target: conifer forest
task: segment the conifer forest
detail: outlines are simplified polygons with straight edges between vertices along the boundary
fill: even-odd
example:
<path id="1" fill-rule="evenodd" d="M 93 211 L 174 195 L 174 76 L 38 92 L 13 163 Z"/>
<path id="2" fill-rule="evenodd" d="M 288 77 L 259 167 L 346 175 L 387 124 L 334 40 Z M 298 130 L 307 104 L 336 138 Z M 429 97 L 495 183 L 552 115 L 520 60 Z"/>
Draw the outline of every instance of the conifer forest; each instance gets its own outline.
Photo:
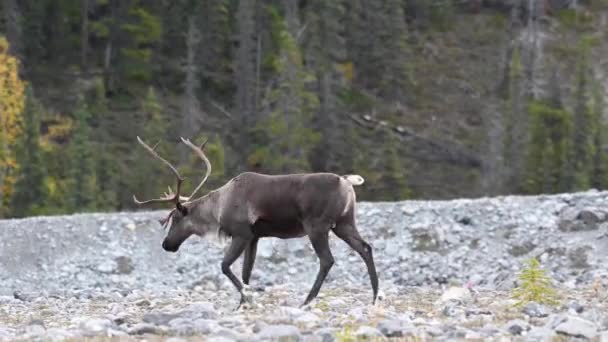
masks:
<path id="1" fill-rule="evenodd" d="M 199 144 L 208 139 L 205 149 L 214 167 L 204 190 L 214 189 L 241 172 L 284 173 L 315 172 L 356 173 L 365 177 L 365 185 L 356 190 L 359 201 L 389 201 L 409 199 L 440 199 L 517 194 L 548 194 L 608 187 L 608 107 L 608 0 L 103 0 L 0 0 L 0 218 L 80 212 L 136 210 L 132 197 L 156 198 L 175 180 L 168 169 L 144 151 L 136 141 L 137 136 L 152 144 L 186 176 L 185 191 L 190 191 L 205 173 L 204 164 L 178 139 L 183 136 Z"/>

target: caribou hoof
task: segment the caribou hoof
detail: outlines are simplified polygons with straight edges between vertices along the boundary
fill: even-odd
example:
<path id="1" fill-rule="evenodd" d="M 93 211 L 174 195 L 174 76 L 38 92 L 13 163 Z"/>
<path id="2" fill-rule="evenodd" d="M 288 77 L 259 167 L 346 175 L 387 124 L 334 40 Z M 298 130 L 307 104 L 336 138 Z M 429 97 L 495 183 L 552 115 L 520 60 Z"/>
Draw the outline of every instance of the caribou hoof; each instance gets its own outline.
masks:
<path id="1" fill-rule="evenodd" d="M 236 311 L 242 308 L 243 309 L 250 309 L 253 304 L 253 293 L 249 285 L 244 285 L 244 286 L 241 292 L 241 296 L 240 301 L 236 309 L 234 310 Z"/>

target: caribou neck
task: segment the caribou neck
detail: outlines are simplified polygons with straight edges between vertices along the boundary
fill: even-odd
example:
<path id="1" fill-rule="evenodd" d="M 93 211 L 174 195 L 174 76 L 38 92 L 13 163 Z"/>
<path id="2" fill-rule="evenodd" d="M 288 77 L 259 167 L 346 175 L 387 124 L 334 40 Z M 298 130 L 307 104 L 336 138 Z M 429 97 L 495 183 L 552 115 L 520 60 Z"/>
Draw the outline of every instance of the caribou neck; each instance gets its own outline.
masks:
<path id="1" fill-rule="evenodd" d="M 216 191 L 212 191 L 206 195 L 191 202 L 189 208 L 190 213 L 189 215 L 194 224 L 199 227 L 211 225 L 215 225 L 219 226 L 219 212 L 220 192 Z"/>

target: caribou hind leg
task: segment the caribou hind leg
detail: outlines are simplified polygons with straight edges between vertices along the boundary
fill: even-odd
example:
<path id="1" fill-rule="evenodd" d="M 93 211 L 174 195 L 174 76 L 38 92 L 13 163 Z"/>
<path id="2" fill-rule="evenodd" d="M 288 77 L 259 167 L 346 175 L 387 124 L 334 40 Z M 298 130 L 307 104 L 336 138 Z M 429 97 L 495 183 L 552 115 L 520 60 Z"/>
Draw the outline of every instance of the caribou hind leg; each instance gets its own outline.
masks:
<path id="1" fill-rule="evenodd" d="M 378 279 L 373 258 L 372 248 L 366 241 L 362 239 L 354 224 L 347 222 L 338 223 L 333 230 L 336 235 L 345 242 L 362 257 L 367 267 L 368 273 L 370 278 L 373 291 L 373 299 L 372 304 L 375 304 L 378 293 Z"/>
<path id="2" fill-rule="evenodd" d="M 320 262 L 320 267 L 316 279 L 305 301 L 301 306 L 304 306 L 311 302 L 317 295 L 326 277 L 334 263 L 334 259 L 329 247 L 328 236 L 329 231 L 327 230 L 319 232 L 313 230 L 320 228 L 319 226 L 315 227 L 307 227 L 305 225 L 309 238 Z"/>
<path id="3" fill-rule="evenodd" d="M 246 249 L 245 252 L 242 270 L 242 279 L 244 284 L 248 285 L 251 275 L 252 271 L 255 261 L 257 250 L 257 245 L 259 238 L 255 237 L 249 244 Z"/>

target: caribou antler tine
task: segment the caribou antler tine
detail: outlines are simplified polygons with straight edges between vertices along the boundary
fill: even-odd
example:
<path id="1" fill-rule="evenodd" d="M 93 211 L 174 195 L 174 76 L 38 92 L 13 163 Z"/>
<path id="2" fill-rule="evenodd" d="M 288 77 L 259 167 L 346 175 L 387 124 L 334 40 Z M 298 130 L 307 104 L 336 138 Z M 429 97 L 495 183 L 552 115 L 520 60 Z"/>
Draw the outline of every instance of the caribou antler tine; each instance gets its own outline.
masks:
<path id="1" fill-rule="evenodd" d="M 206 139 L 204 143 L 200 147 L 195 145 L 188 139 L 180 137 L 181 141 L 192 149 L 204 162 L 207 168 L 206 173 L 203 179 L 199 184 L 193 191 L 189 197 L 188 196 L 189 200 L 192 200 L 193 196 L 200 190 L 208 178 L 212 170 L 210 161 L 209 160 L 203 151 L 204 146 L 207 144 L 208 139 Z"/>
<path id="2" fill-rule="evenodd" d="M 169 162 L 160 156 L 155 150 L 160 143 L 159 140 L 152 148 L 148 145 L 137 135 L 137 141 L 155 158 L 159 160 L 168 167 L 170 168 L 176 178 L 177 186 L 177 191 L 174 195 L 170 187 L 168 187 L 170 192 L 163 194 L 166 196 L 159 198 L 146 201 L 139 201 L 134 195 L 134 201 L 138 204 L 157 203 L 161 203 L 174 202 L 178 207 L 180 204 L 180 200 L 182 200 L 184 196 L 180 196 L 181 185 L 185 179 L 181 176 L 176 168 Z"/>

